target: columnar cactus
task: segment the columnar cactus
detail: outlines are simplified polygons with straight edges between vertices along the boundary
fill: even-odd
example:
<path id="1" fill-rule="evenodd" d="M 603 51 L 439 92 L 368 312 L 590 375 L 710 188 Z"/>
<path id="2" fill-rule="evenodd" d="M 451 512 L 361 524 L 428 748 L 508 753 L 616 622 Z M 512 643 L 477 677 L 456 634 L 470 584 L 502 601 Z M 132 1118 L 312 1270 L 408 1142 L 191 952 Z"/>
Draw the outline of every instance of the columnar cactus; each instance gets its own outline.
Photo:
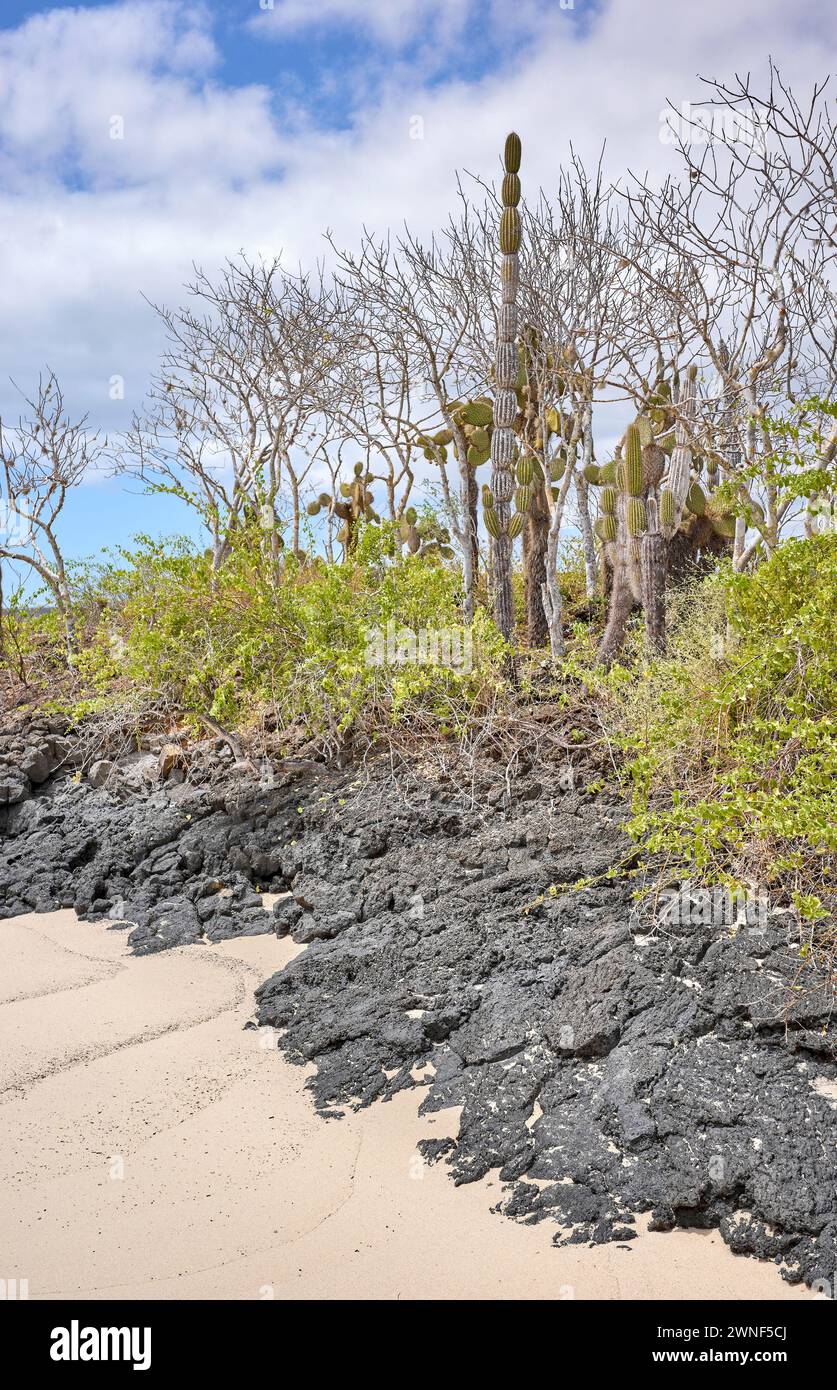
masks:
<path id="1" fill-rule="evenodd" d="M 642 589 L 641 598 L 644 610 L 647 639 L 652 649 L 660 652 L 664 651 L 666 640 L 665 611 L 667 553 L 666 542 L 660 531 L 658 504 L 653 494 L 647 501 L 647 528 L 641 542 L 641 579 Z"/>
<path id="2" fill-rule="evenodd" d="M 514 427 L 518 409 L 516 388 L 520 364 L 516 345 L 517 329 L 517 301 L 521 228 L 519 213 L 521 144 L 519 136 L 512 132 L 506 139 L 504 153 L 505 174 L 502 187 L 503 208 L 499 228 L 501 300 L 498 322 L 495 369 L 496 390 L 491 441 L 492 474 L 490 491 L 484 498 L 485 525 L 493 539 L 495 621 L 502 635 L 510 641 L 513 635 L 514 621 L 511 579 L 511 552 L 514 536 L 522 530 L 523 520 L 515 518 L 512 532 L 511 504 L 515 483 L 514 470 L 517 452 Z"/>
<path id="3" fill-rule="evenodd" d="M 550 520 L 549 486 L 562 478 L 565 464 L 560 455 L 561 444 L 550 446 L 550 439 L 562 440 L 565 422 L 559 409 L 554 404 L 545 408 L 541 386 L 552 362 L 538 332 L 530 325 L 523 325 L 519 350 L 520 369 L 517 388 L 518 414 L 515 426 L 520 452 L 516 467 L 515 513 L 508 524 L 512 538 L 521 533 L 527 642 L 532 649 L 544 645 L 550 636 L 543 594 L 547 573 L 547 555 Z M 552 488 L 553 497 L 558 489 Z"/>
<path id="4" fill-rule="evenodd" d="M 692 453 L 689 443 L 689 427 L 694 422 L 696 399 L 696 367 L 690 366 L 681 385 L 678 397 L 679 412 L 675 428 L 675 439 L 667 481 L 661 496 L 661 516 L 662 532 L 666 539 L 671 539 L 680 525 L 691 486 L 692 470 Z"/>

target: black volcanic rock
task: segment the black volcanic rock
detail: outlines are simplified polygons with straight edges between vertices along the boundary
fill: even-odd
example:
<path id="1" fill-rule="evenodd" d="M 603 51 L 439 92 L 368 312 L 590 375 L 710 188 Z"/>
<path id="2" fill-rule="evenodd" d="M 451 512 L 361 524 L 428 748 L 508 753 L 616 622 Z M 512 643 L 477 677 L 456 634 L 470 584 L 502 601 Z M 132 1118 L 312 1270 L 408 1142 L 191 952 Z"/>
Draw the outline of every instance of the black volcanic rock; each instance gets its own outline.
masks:
<path id="1" fill-rule="evenodd" d="M 479 772 L 475 799 L 417 770 L 399 784 L 387 764 L 363 769 L 294 766 L 260 786 L 234 767 L 195 783 L 146 787 L 113 771 L 101 789 L 64 777 L 27 790 L 26 798 L 0 808 L 0 915 L 72 905 L 81 913 L 133 922 L 130 944 L 139 953 L 270 930 L 310 945 L 257 991 L 258 1023 L 282 1029 L 281 1047 L 292 1061 L 317 1064 L 309 1088 L 324 1114 L 390 1097 L 426 1074 L 422 1111 L 462 1106 L 458 1136 L 428 1142 L 427 1160 L 444 1160 L 458 1184 L 499 1169 L 508 1215 L 528 1221 L 553 1220 L 569 1242 L 631 1239 L 635 1212 L 650 1212 L 652 1227 L 716 1226 L 733 1250 L 780 1262 L 788 1279 L 834 1279 L 837 1262 L 837 1166 L 835 1150 L 837 1027 L 829 988 L 797 990 L 800 954 L 787 914 L 775 913 L 757 926 L 651 924 L 639 919 L 625 868 L 634 858 L 614 796 L 562 789 L 560 770 L 540 776 L 536 795 L 510 796 L 492 766 Z M 281 894 L 271 913 L 261 907 L 261 891 Z"/>

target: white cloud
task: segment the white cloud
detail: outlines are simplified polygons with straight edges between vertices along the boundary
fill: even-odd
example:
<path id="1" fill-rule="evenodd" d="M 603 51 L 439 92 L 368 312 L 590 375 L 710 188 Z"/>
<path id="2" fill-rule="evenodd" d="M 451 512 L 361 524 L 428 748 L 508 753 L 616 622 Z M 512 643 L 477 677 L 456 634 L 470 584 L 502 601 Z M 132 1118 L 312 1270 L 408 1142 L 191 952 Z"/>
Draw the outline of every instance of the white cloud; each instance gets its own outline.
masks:
<path id="1" fill-rule="evenodd" d="M 332 29 L 336 26 L 357 28 L 370 33 L 379 41 L 391 46 L 401 45 L 419 31 L 429 32 L 441 26 L 445 35 L 449 36 L 461 29 L 467 14 L 473 5 L 473 0 L 316 0 L 315 5 L 309 0 L 259 0 L 260 13 L 251 23 L 262 32 L 275 37 L 312 29 Z"/>
<path id="2" fill-rule="evenodd" d="M 176 299 L 194 261 L 210 269 L 238 250 L 284 251 L 289 262 L 310 262 L 322 251 L 321 230 L 331 225 L 339 239 L 353 240 L 363 224 L 380 231 L 408 222 L 422 232 L 443 221 L 454 200 L 457 167 L 495 176 L 503 136 L 514 125 L 524 140 L 524 186 L 551 186 L 570 141 L 590 160 L 608 139 L 608 169 L 666 170 L 673 155 L 659 140 L 659 114 L 668 96 L 676 103 L 700 98 L 696 72 L 728 77 L 734 70 L 763 72 L 768 52 L 801 89 L 834 68 L 837 49 L 825 0 L 809 0 L 804 34 L 784 0 L 712 0 L 672 13 L 668 0 L 617 0 L 586 14 L 581 0 L 572 16 L 554 5 L 525 0 L 510 14 L 505 6 L 481 6 L 484 24 L 541 24 L 538 41 L 477 81 L 425 81 L 395 57 L 383 82 L 370 87 L 358 72 L 358 88 L 368 95 L 346 130 L 321 130 L 299 114 L 280 122 L 265 87 L 222 87 L 209 11 L 177 0 L 138 0 L 123 5 L 49 12 L 0 35 L 0 118 L 5 136 L 0 203 L 0 244 L 4 281 L 0 342 L 3 361 L 25 387 L 46 361 L 61 374 L 69 402 L 111 429 L 139 405 L 159 348 L 159 329 L 143 298 Z M 363 0 L 368 31 L 386 43 L 413 31 L 432 45 L 439 8 L 426 4 Z M 301 0 L 279 2 L 264 18 L 291 30 L 304 19 Z M 356 18 L 360 0 L 306 1 L 306 12 Z M 125 401 L 109 402 L 108 381 L 115 372 L 126 377 Z M 125 140 L 110 140 L 109 119 L 124 116 Z M 423 121 L 423 139 L 412 139 L 415 115 Z M 0 382 L 0 406 L 11 394 Z"/>
<path id="3" fill-rule="evenodd" d="M 99 187 L 154 183 L 158 190 L 167 181 L 179 181 L 211 168 L 213 178 L 261 176 L 275 165 L 280 151 L 269 113 L 269 93 L 259 86 L 230 91 L 212 83 L 211 72 L 217 57 L 205 10 L 168 0 L 129 3 L 93 9 L 53 10 L 0 35 L 0 124 L 3 130 L 3 171 L 5 184 L 25 193 L 39 179 L 80 179 Z"/>

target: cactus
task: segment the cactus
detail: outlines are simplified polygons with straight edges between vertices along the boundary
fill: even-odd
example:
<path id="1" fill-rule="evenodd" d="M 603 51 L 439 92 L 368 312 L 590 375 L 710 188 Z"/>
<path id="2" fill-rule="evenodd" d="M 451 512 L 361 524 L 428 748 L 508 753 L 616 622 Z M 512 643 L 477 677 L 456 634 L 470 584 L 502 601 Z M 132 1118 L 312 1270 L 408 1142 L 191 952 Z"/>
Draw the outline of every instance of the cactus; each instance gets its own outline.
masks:
<path id="1" fill-rule="evenodd" d="M 515 206 L 504 207 L 500 223 L 500 248 L 502 253 L 507 256 L 516 255 L 520 247 L 521 226 L 519 214 Z"/>
<path id="2" fill-rule="evenodd" d="M 646 416 L 640 415 L 635 422 L 634 427 L 639 437 L 640 446 L 643 449 L 648 446 L 653 442 L 653 429 L 650 419 Z"/>
<path id="3" fill-rule="evenodd" d="M 697 478 L 702 460 L 694 458 L 690 444 L 696 413 L 696 368 L 692 365 L 679 383 L 675 375 L 677 412 L 671 406 L 673 391 L 667 382 L 658 381 L 649 400 L 649 410 L 626 429 L 623 452 L 618 446 L 613 460 L 599 470 L 600 514 L 595 530 L 602 544 L 602 555 L 614 573 L 607 628 L 600 649 L 600 659 L 610 661 L 621 646 L 626 621 L 634 600 L 644 608 L 647 639 L 653 650 L 665 650 L 665 597 L 668 572 L 683 571 L 695 549 L 720 551 L 734 530 L 734 521 L 725 505 L 713 496 L 719 479 L 717 459 L 709 452 L 706 459 L 706 490 Z"/>
<path id="4" fill-rule="evenodd" d="M 631 537 L 640 536 L 646 529 L 646 510 L 644 502 L 636 497 L 631 497 L 628 502 L 626 517 L 628 531 Z"/>
<path id="5" fill-rule="evenodd" d="M 535 467 L 536 461 L 530 456 L 524 456 L 519 459 L 517 466 L 516 473 L 517 480 L 520 485 L 527 486 L 531 485 L 535 480 Z"/>
<path id="6" fill-rule="evenodd" d="M 670 540 L 679 526 L 691 483 L 692 454 L 688 442 L 687 422 L 691 423 L 694 417 L 696 368 L 690 367 L 680 388 L 678 399 L 681 414 L 677 420 L 667 486 L 673 498 L 674 510 L 672 521 L 663 525 L 663 535 Z"/>
<path id="7" fill-rule="evenodd" d="M 484 508 L 486 527 L 493 540 L 495 622 L 501 634 L 510 641 L 513 635 L 514 619 L 511 579 L 511 548 L 513 537 L 509 534 L 510 504 L 514 483 L 513 467 L 516 461 L 516 445 L 513 427 L 517 404 L 514 393 L 519 389 L 520 360 L 516 346 L 517 329 L 518 255 L 521 231 L 517 204 L 520 195 L 519 178 L 509 178 L 519 174 L 521 159 L 521 143 L 517 134 L 511 133 L 506 139 L 504 151 L 503 210 L 499 226 L 501 302 L 498 318 L 495 370 L 496 395 L 493 416 L 495 422 L 491 438 L 492 483 L 492 506 Z"/>
<path id="8" fill-rule="evenodd" d="M 491 425 L 493 421 L 493 408 L 489 401 L 481 399 L 466 402 L 456 413 L 464 425 L 469 425 L 475 428 L 485 428 Z"/>
<path id="9" fill-rule="evenodd" d="M 504 150 L 504 164 L 507 171 L 515 174 L 519 173 L 521 163 L 522 151 L 520 137 L 514 132 L 510 132 L 506 139 Z"/>
<path id="10" fill-rule="evenodd" d="M 607 624 L 599 650 L 599 659 L 609 664 L 623 643 L 626 621 L 635 603 L 646 605 L 646 623 L 651 610 L 657 616 L 664 611 L 664 587 L 661 605 L 659 593 L 649 591 L 659 582 L 660 565 L 652 566 L 654 580 L 649 584 L 649 556 L 662 545 L 665 560 L 665 545 L 659 534 L 655 489 L 662 475 L 660 452 L 655 445 L 652 420 L 641 414 L 625 431 L 624 450 L 618 445 L 613 459 L 599 470 L 599 483 L 602 487 L 600 516 L 595 529 L 602 543 L 603 556 L 613 575 Z"/>
<path id="11" fill-rule="evenodd" d="M 520 198 L 521 190 L 521 186 L 519 176 L 514 172 L 510 172 L 505 173 L 502 185 L 502 202 L 505 207 L 512 208 L 516 208 Z"/>
<path id="12" fill-rule="evenodd" d="M 628 426 L 626 435 L 625 452 L 625 458 L 621 468 L 624 478 L 623 490 L 627 491 L 633 498 L 640 498 L 644 490 L 643 475 L 642 448 L 641 431 L 637 425 Z"/>
<path id="13" fill-rule="evenodd" d="M 655 442 L 642 447 L 642 473 L 644 490 L 655 489 L 663 477 L 667 460 L 664 452 Z"/>
<path id="14" fill-rule="evenodd" d="M 696 480 L 690 487 L 686 499 L 686 505 L 692 513 L 699 516 L 704 514 L 706 509 L 706 497 L 702 488 Z"/>
<path id="15" fill-rule="evenodd" d="M 655 652 L 665 649 L 665 595 L 669 577 L 689 574 L 696 554 L 725 552 L 736 526 L 730 507 L 716 496 L 724 457 L 711 449 L 701 458 L 692 453 L 697 403 L 697 369 L 692 365 L 679 380 L 675 372 L 673 386 L 659 378 L 648 398 L 647 409 L 628 428 L 612 460 L 586 479 L 600 487 L 600 514 L 594 530 L 600 542 L 600 560 L 612 570 L 612 585 L 607 627 L 599 651 L 600 660 L 611 661 L 622 644 L 627 617 L 636 601 L 643 606 L 648 644 Z"/>
<path id="16" fill-rule="evenodd" d="M 341 483 L 335 496 L 324 492 L 315 501 L 308 505 L 308 515 L 315 516 L 326 508 L 342 522 L 336 536 L 343 550 L 344 559 L 348 558 L 356 543 L 358 528 L 361 521 L 370 521 L 380 522 L 380 517 L 374 508 L 374 500 L 370 485 L 373 481 L 373 477 L 364 464 L 359 462 L 354 465 L 352 481 Z"/>
<path id="17" fill-rule="evenodd" d="M 493 420 L 492 403 L 482 398 L 463 403 L 452 403 L 450 408 L 453 420 L 465 441 L 466 455 L 468 466 L 472 471 L 483 465 L 490 457 L 490 449 Z"/>

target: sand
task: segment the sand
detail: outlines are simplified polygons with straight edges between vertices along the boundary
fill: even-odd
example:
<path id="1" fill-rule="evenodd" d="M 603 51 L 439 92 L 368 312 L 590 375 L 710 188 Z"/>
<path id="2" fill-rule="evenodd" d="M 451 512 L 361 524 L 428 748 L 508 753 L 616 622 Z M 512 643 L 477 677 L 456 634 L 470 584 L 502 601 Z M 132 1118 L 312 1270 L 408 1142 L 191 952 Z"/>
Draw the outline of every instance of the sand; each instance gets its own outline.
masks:
<path id="1" fill-rule="evenodd" d="M 551 1223 L 525 1228 L 490 1210 L 504 1193 L 497 1177 L 456 1189 L 441 1165 L 425 1166 L 414 1148 L 420 1136 L 456 1134 L 457 1111 L 417 1118 L 421 1089 L 340 1120 L 322 1120 L 305 1092 L 306 1069 L 290 1065 L 277 1053 L 273 1034 L 243 1027 L 253 1014 L 253 989 L 301 948 L 269 936 L 175 950 L 140 960 L 128 954 L 125 930 L 78 922 L 70 911 L 0 922 L 3 944 L 0 993 L 1 1275 L 27 1281 L 29 1298 L 370 1299 L 792 1299 L 812 1296 L 783 1282 L 775 1267 L 732 1255 L 715 1232 L 643 1233 L 629 1246 L 553 1248 Z"/>

